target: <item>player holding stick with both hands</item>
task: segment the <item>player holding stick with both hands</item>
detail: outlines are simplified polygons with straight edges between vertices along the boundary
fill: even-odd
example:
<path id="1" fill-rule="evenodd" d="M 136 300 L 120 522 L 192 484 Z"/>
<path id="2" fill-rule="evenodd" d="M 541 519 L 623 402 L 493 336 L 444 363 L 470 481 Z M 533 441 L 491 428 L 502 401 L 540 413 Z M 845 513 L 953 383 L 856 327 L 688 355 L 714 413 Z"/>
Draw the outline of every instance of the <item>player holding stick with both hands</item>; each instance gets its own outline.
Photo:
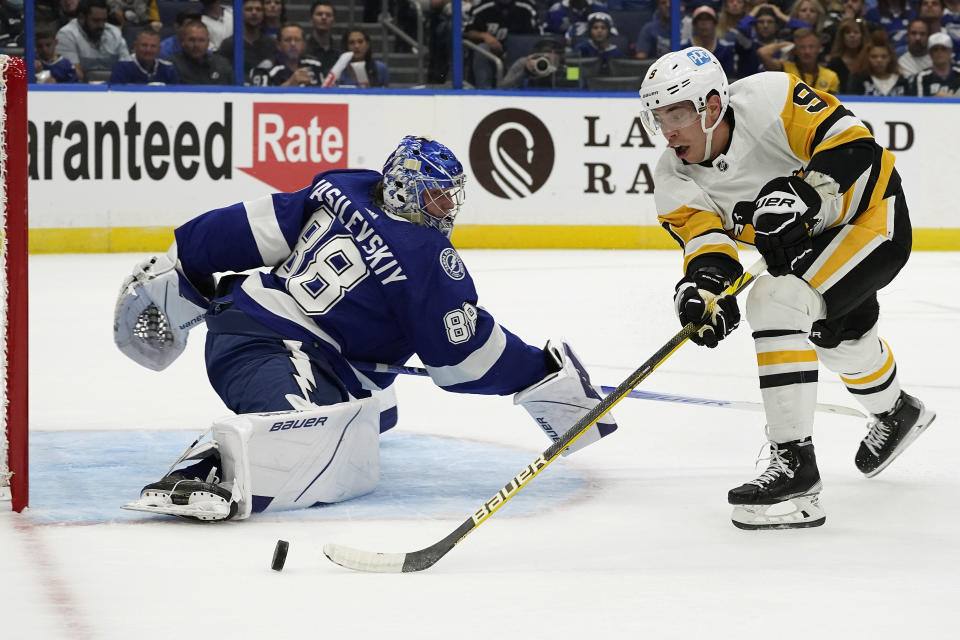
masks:
<path id="1" fill-rule="evenodd" d="M 746 311 L 756 349 L 769 449 L 768 468 L 757 478 L 729 491 L 733 523 L 744 529 L 814 527 L 825 523 L 825 514 L 817 499 L 822 488 L 812 438 L 819 361 L 839 375 L 849 391 L 873 416 L 855 457 L 856 467 L 869 478 L 883 470 L 933 421 L 935 414 L 901 388 L 892 351 L 877 333 L 879 313 L 877 291 L 891 282 L 909 258 L 912 243 L 910 218 L 893 155 L 876 142 L 866 127 L 833 96 L 815 91 L 791 74 L 766 71 L 729 85 L 717 58 L 697 46 L 662 56 L 648 71 L 641 88 L 644 124 L 654 133 L 662 133 L 670 146 L 655 168 L 656 204 L 661 224 L 684 249 L 684 276 L 675 288 L 675 308 L 682 324 L 702 319 L 711 300 L 717 301 L 706 325 L 691 339 L 712 348 L 738 326 L 741 317 L 735 297 L 717 295 L 742 273 L 735 241 L 755 245 L 767 262 L 769 274 L 758 278 L 747 296 Z"/>
<path id="2" fill-rule="evenodd" d="M 123 284 L 115 314 L 115 340 L 119 348 L 138 363 L 157 371 L 169 365 L 184 349 L 189 329 L 206 322 L 206 368 L 211 385 L 235 415 L 213 423 L 211 440 L 190 446 L 160 481 L 149 484 L 127 508 L 204 520 L 244 519 L 254 512 L 303 507 L 340 501 L 373 491 L 379 479 L 378 434 L 397 423 L 392 387 L 396 373 L 361 371 L 359 362 L 401 365 L 416 353 L 436 384 L 449 392 L 513 395 L 554 442 L 600 401 L 585 370 L 567 343 L 550 341 L 543 350 L 524 343 L 480 307 L 472 279 L 448 238 L 463 199 L 464 169 L 449 148 L 428 138 L 407 136 L 388 158 L 382 171 L 336 170 L 318 174 L 311 185 L 294 193 L 281 193 L 207 212 L 177 228 L 170 252 L 139 264 Z M 567 454 L 616 430 L 616 423 L 609 414 L 566 450 Z"/>

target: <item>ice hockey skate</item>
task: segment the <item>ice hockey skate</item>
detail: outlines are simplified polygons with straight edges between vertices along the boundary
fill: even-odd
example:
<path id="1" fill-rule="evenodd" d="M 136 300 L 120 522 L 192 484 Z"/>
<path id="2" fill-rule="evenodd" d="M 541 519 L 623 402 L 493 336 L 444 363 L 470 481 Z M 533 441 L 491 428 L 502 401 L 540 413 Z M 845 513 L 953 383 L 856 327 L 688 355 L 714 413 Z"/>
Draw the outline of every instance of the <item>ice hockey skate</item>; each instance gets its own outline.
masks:
<path id="1" fill-rule="evenodd" d="M 188 519 L 204 521 L 213 521 L 230 519 L 237 513 L 237 503 L 231 491 L 222 485 L 203 481 L 179 470 L 166 476 L 159 481 L 149 484 L 142 489 L 140 499 L 123 505 L 124 509 L 179 516 Z"/>
<path id="2" fill-rule="evenodd" d="M 878 474 L 884 469 L 918 437 L 935 419 L 936 413 L 927 409 L 918 399 L 902 391 L 896 404 L 891 411 L 873 416 L 869 424 L 869 432 L 862 441 L 855 457 L 855 465 L 867 477 L 872 477 Z"/>
<path id="3" fill-rule="evenodd" d="M 820 526 L 825 523 L 825 513 L 818 501 L 822 485 L 816 463 L 814 448 L 811 437 L 785 443 L 768 442 L 770 452 L 768 468 L 757 478 L 729 491 L 728 502 L 735 506 L 732 516 L 732 523 L 737 527 L 746 530 L 804 528 Z"/>

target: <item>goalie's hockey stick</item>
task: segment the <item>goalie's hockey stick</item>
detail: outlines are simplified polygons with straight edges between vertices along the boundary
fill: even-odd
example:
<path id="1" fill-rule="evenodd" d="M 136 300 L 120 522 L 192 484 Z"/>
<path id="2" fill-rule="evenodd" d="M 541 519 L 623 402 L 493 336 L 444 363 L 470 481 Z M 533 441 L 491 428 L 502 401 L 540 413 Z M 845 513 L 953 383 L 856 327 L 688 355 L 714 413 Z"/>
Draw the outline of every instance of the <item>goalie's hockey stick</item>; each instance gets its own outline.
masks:
<path id="1" fill-rule="evenodd" d="M 686 325 L 652 356 L 539 456 L 478 509 L 452 532 L 432 545 L 417 551 L 402 553 L 384 553 L 365 551 L 336 544 L 325 544 L 322 551 L 332 562 L 353 570 L 384 573 L 415 572 L 430 568 L 469 534 L 489 518 L 595 423 L 680 347 L 703 324 L 690 322 Z M 765 261 L 761 258 L 723 292 L 735 296 L 745 289 L 766 266 Z"/>
<path id="2" fill-rule="evenodd" d="M 629 398 L 701 406 L 759 412 L 764 412 L 763 403 L 748 401 L 721 400 L 633 389 L 625 396 Z M 369 372 L 429 376 L 427 368 L 379 363 L 370 363 L 352 362 L 358 370 Z M 865 418 L 865 414 L 856 409 L 840 405 L 824 403 L 817 403 L 815 409 L 819 412 Z M 613 392 L 616 388 L 611 386 L 601 385 L 595 387 L 599 393 L 606 394 Z"/>

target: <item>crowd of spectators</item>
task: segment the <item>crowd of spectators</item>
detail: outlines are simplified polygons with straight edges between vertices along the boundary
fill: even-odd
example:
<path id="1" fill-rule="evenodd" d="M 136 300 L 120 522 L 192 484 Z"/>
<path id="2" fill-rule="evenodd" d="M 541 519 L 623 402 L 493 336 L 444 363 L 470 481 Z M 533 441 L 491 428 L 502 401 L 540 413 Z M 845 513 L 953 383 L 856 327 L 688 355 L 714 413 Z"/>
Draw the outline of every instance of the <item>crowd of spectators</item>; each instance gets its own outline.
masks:
<path id="1" fill-rule="evenodd" d="M 959 95 L 960 69 L 953 61 L 960 53 L 960 0 L 680 0 L 680 47 L 701 46 L 713 52 L 732 81 L 765 70 L 793 72 L 821 91 L 868 95 Z M 463 0 L 464 80 L 475 88 L 594 88 L 589 79 L 624 76 L 625 87 L 642 79 L 642 60 L 649 64 L 672 48 L 671 0 Z M 108 81 L 112 83 L 229 84 L 235 83 L 232 4 L 201 0 L 165 24 L 163 6 L 176 0 L 33 0 L 36 4 L 36 71 L 41 82 Z M 284 0 L 243 0 L 242 11 L 244 66 L 242 74 L 247 84 L 279 86 L 387 86 L 390 76 L 385 62 L 374 58 L 370 30 L 337 24 L 334 0 L 315 0 L 310 7 L 308 23 L 288 23 Z M 388 0 L 395 22 L 411 34 L 426 33 L 427 83 L 441 85 L 451 80 L 452 0 Z M 378 0 L 354 1 L 365 22 L 377 19 L 382 3 Z M 16 25 L 9 20 L 0 29 L 15 34 Z M 410 45 L 399 40 L 396 51 L 410 51 Z M 0 0 L 0 8 L 8 8 L 9 0 Z"/>
<path id="2" fill-rule="evenodd" d="M 681 0 L 680 47 L 701 46 L 714 53 L 731 81 L 765 70 L 784 71 L 798 75 L 819 90 L 842 94 L 947 96 L 960 94 L 960 68 L 952 61 L 960 52 L 960 0 Z M 483 50 L 468 52 L 467 78 L 476 88 L 561 86 L 565 68 L 577 66 L 593 75 L 616 75 L 617 59 L 654 60 L 671 49 L 672 21 L 670 0 L 634 1 L 628 9 L 616 0 L 561 0 L 549 3 L 532 0 L 488 0 L 474 4 L 466 15 L 464 37 Z M 494 80 L 494 56 L 504 61 L 505 74 L 498 85 Z M 552 43 L 529 41 L 532 33 L 551 39 Z M 642 13 L 643 21 L 632 20 L 631 12 Z M 545 82 L 540 73 L 553 74 L 552 82 Z M 580 73 L 579 86 L 591 86 Z M 511 48 L 525 48 L 519 57 Z"/>
<path id="3" fill-rule="evenodd" d="M 214 0 L 185 3 L 173 0 L 36 0 L 35 67 L 38 83 L 105 82 L 112 84 L 165 84 L 226 85 L 235 84 L 235 41 L 233 8 Z M 309 9 L 310 26 L 287 22 L 285 0 L 242 0 L 243 76 L 246 84 L 265 86 L 387 86 L 389 75 L 386 64 L 373 58 L 370 36 L 365 30 L 350 27 L 341 33 L 334 33 L 335 8 L 330 0 L 314 0 Z M 168 25 L 159 20 L 164 3 L 185 6 Z"/>

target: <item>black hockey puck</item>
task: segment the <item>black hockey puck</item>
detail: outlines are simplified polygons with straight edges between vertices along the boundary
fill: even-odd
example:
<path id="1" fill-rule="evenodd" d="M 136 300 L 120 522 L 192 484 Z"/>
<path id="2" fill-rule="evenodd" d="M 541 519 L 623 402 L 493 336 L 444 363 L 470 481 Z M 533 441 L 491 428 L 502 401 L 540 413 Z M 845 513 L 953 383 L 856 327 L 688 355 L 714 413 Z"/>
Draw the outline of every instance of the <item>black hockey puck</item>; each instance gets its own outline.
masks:
<path id="1" fill-rule="evenodd" d="M 272 563 L 272 569 L 276 571 L 282 571 L 287 555 L 289 547 L 289 542 L 284 540 L 278 540 L 275 547 Z"/>

